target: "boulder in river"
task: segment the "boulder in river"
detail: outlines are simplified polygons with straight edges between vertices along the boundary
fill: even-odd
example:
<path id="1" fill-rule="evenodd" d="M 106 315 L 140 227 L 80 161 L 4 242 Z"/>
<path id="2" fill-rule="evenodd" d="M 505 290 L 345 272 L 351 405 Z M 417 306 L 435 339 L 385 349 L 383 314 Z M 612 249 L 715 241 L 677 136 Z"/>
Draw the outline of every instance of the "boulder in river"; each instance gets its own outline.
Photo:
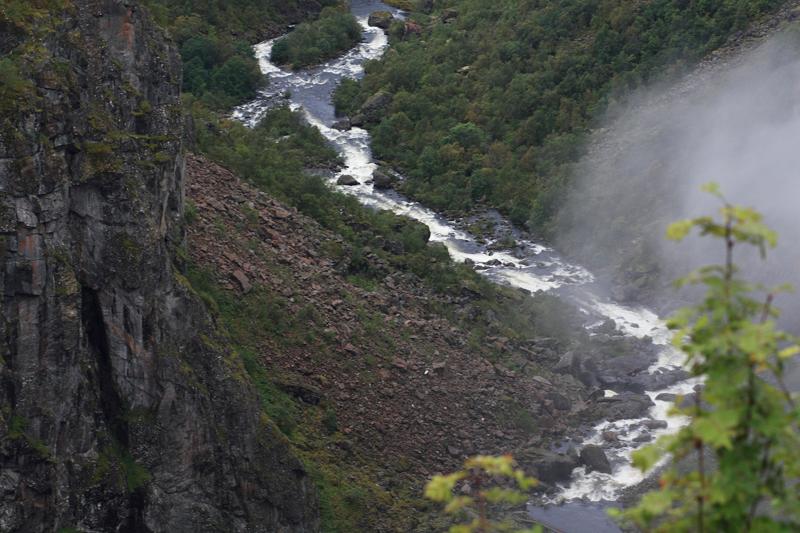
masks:
<path id="1" fill-rule="evenodd" d="M 354 186 L 359 185 L 359 181 L 351 175 L 343 175 L 338 178 L 337 183 L 339 185 L 350 186 Z"/>
<path id="2" fill-rule="evenodd" d="M 587 472 L 595 471 L 608 474 L 612 473 L 611 465 L 605 453 L 601 447 L 594 445 L 588 445 L 583 447 L 580 453 L 580 462 L 587 467 Z"/>
<path id="3" fill-rule="evenodd" d="M 351 127 L 351 120 L 348 118 L 344 118 L 333 123 L 331 127 L 336 130 L 343 131 L 349 130 Z"/>
<path id="4" fill-rule="evenodd" d="M 540 481 L 544 483 L 551 484 L 570 480 L 573 469 L 577 467 L 578 463 L 575 457 L 573 456 L 551 452 L 541 448 L 533 447 L 529 447 L 517 452 L 515 457 L 522 468 L 536 477 Z"/>
<path id="5" fill-rule="evenodd" d="M 393 188 L 394 182 L 394 178 L 388 174 L 380 170 L 375 170 L 372 177 L 374 189 L 389 189 Z"/>
<path id="6" fill-rule="evenodd" d="M 630 392 L 623 392 L 615 396 L 598 399 L 592 408 L 592 411 L 597 418 L 604 418 L 608 420 L 614 420 L 644 418 L 654 403 L 647 395 Z"/>
<path id="7" fill-rule="evenodd" d="M 667 429 L 668 425 L 667 421 L 663 420 L 646 420 L 643 424 L 645 427 L 652 430 L 657 429 Z"/>
<path id="8" fill-rule="evenodd" d="M 370 14 L 368 20 L 368 25 L 374 27 L 380 28 L 384 30 L 388 30 L 394 20 L 393 16 L 390 12 L 384 11 L 377 11 Z"/>

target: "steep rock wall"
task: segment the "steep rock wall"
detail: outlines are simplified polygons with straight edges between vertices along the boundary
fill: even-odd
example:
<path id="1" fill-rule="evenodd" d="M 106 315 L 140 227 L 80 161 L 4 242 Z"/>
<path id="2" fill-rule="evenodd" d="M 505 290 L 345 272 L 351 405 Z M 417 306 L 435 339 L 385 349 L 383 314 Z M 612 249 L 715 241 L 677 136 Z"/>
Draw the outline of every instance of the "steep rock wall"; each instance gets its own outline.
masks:
<path id="1" fill-rule="evenodd" d="M 240 363 L 215 336 L 205 312 L 177 272 L 173 259 L 182 242 L 183 160 L 181 153 L 180 60 L 136 2 L 120 0 L 79 0 L 31 14 L 24 22 L 3 20 L 3 52 L 11 54 L 28 84 L 18 91 L 12 105 L 0 106 L 0 294 L 3 302 L 0 329 L 0 530 L 33 532 L 72 527 L 88 531 L 315 531 L 318 527 L 316 494 L 305 472 L 271 422 L 263 416 Z"/>

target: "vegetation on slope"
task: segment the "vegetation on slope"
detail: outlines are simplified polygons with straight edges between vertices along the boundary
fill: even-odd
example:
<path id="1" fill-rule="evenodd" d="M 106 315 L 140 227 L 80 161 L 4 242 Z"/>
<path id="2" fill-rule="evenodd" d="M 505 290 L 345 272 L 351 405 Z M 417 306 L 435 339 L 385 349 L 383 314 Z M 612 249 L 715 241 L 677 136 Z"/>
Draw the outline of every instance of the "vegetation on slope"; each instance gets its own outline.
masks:
<path id="1" fill-rule="evenodd" d="M 536 0 L 449 0 L 437 3 L 434 14 L 417 13 L 413 15 L 427 31 L 421 37 L 407 36 L 379 61 L 370 64 L 359 91 L 346 83 L 336 101 L 342 113 L 351 112 L 381 89 L 394 95 L 387 114 L 371 129 L 376 157 L 395 163 L 408 177 L 405 192 L 438 209 L 467 210 L 482 203 L 498 207 L 518 223 L 544 229 L 558 208 L 568 181 L 569 163 L 579 155 L 581 137 L 596 114 L 627 91 L 647 81 L 690 64 L 719 45 L 753 19 L 781 4 L 783 0 L 721 0 L 716 2 L 599 0 L 566 0 L 543 2 Z"/>
<path id="2" fill-rule="evenodd" d="M 53 58 L 46 48 L 36 43 L 37 39 L 43 38 L 61 23 L 60 14 L 69 6 L 65 0 L 8 0 L 0 6 L 0 87 L 0 118 L 25 111 L 36 105 L 39 98 L 35 89 L 36 83 L 42 76 L 47 76 L 50 84 L 64 86 L 69 84 L 67 72 L 62 62 Z M 8 125 L 0 123 L 0 128 L 4 128 Z"/>
<path id="3" fill-rule="evenodd" d="M 553 296 L 530 298 L 514 290 L 496 286 L 467 267 L 453 264 L 442 246 L 428 244 L 426 227 L 390 213 L 374 211 L 327 187 L 322 178 L 303 171 L 305 162 L 320 168 L 337 163 L 335 156 L 317 131 L 303 122 L 300 115 L 284 108 L 272 110 L 257 128 L 248 129 L 232 121 L 219 121 L 214 114 L 197 115 L 197 148 L 261 189 L 323 225 L 278 232 L 279 244 L 263 266 L 263 248 L 273 246 L 267 236 L 252 241 L 247 232 L 264 222 L 257 212 L 243 206 L 244 218 L 224 209 L 225 219 L 209 223 L 208 207 L 232 195 L 218 192 L 217 202 L 206 201 L 206 215 L 194 207 L 188 211 L 190 256 L 196 256 L 194 234 L 211 241 L 224 238 L 226 254 L 242 257 L 258 268 L 250 275 L 254 288 L 244 295 L 220 285 L 230 278 L 212 263 L 190 262 L 186 277 L 215 314 L 221 331 L 244 361 L 244 367 L 260 392 L 264 411 L 293 442 L 320 486 L 324 531 L 344 531 L 430 531 L 430 505 L 420 500 L 425 474 L 420 474 L 418 453 L 409 451 L 425 445 L 425 462 L 438 464 L 444 445 L 435 434 L 428 445 L 417 441 L 387 455 L 386 449 L 373 450 L 344 429 L 355 423 L 368 433 L 370 416 L 358 399 L 375 391 L 383 395 L 387 372 L 400 373 L 399 384 L 424 375 L 394 366 L 415 357 L 415 351 L 431 361 L 448 360 L 448 373 L 460 362 L 491 361 L 523 376 L 552 376 L 537 362 L 508 347 L 541 336 L 557 343 L 569 343 L 582 318 Z M 541 393 L 539 382 L 526 378 L 515 383 L 497 417 L 488 414 L 479 431 L 486 434 L 486 424 L 500 427 L 505 435 L 524 435 L 523 442 L 538 434 L 539 418 L 525 403 L 525 382 Z M 363 381 L 348 388 L 350 399 L 337 403 L 330 401 L 312 405 L 285 392 L 287 373 L 316 388 L 342 382 Z M 398 416 L 398 405 L 423 402 L 409 389 L 404 397 L 395 389 L 392 407 L 381 412 L 382 420 Z M 336 266 L 336 282 L 318 273 L 304 278 L 304 259 Z M 482 408 L 497 395 L 482 393 L 471 373 L 464 386 L 483 397 Z M 448 322 L 440 331 L 416 323 L 420 314 L 428 320 Z M 450 380 L 436 395 L 463 396 Z M 313 374 L 297 376 L 297 364 L 308 365 Z M 485 371 L 493 383 L 500 371 L 490 365 Z M 441 334 L 460 327 L 459 335 L 446 341 Z M 507 451 L 511 441 L 505 436 L 495 452 Z M 214 198 L 215 186 L 205 186 L 203 196 Z M 303 254 L 290 249 L 292 239 L 299 241 Z M 437 410 L 425 408 L 423 416 L 437 416 Z M 400 286 L 386 287 L 389 279 L 399 280 Z M 398 317 L 389 309 L 396 304 L 401 310 Z M 349 339 L 353 353 L 341 348 Z M 266 284 L 253 279 L 264 273 Z M 343 310 L 357 309 L 349 319 Z M 470 415 L 459 411 L 448 418 Z M 377 432 L 366 440 L 383 438 Z"/>
<path id="4" fill-rule="evenodd" d="M 282 65 L 289 65 L 294 69 L 322 63 L 341 54 L 356 45 L 361 39 L 362 29 L 355 17 L 348 11 L 338 8 L 325 8 L 317 20 L 301 24 L 285 37 L 277 41 L 272 48 L 271 59 L 274 63 Z"/>
<path id="5" fill-rule="evenodd" d="M 338 4 L 338 0 L 235 0 L 231 1 L 215 0 L 210 1 L 146 0 L 146 4 L 159 23 L 169 30 L 180 50 L 184 66 L 183 90 L 201 99 L 210 108 L 224 110 L 254 97 L 259 86 L 265 83 L 252 52 L 251 46 L 260 40 L 277 35 L 290 23 L 299 21 L 327 6 Z"/>
<path id="6" fill-rule="evenodd" d="M 322 178 L 305 170 L 311 167 L 330 167 L 338 162 L 337 155 L 328 145 L 317 129 L 304 123 L 302 116 L 285 108 L 279 108 L 271 111 L 259 125 L 251 130 L 239 123 L 225 120 L 220 122 L 213 114 L 196 112 L 198 148 L 211 159 L 234 171 L 270 195 L 296 208 L 325 227 L 343 236 L 353 246 L 351 253 L 350 274 L 368 279 L 378 275 L 364 258 L 376 234 L 397 244 L 402 253 L 385 255 L 393 264 L 431 281 L 438 290 L 459 290 L 461 278 L 467 271 L 476 283 L 481 279 L 471 269 L 458 267 L 450 262 L 448 253 L 442 245 L 428 246 L 429 231 L 422 225 L 385 211 L 375 211 L 364 207 L 355 198 L 336 192 L 327 186 Z"/>

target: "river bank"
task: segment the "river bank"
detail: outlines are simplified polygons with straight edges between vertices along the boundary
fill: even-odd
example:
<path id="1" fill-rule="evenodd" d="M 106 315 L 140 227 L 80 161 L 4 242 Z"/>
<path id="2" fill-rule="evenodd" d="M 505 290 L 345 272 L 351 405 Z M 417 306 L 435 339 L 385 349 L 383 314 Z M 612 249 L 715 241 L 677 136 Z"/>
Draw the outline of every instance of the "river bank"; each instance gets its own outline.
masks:
<path id="1" fill-rule="evenodd" d="M 486 218 L 454 221 L 405 198 L 391 189 L 375 184 L 379 164 L 372 159 L 367 131 L 356 127 L 344 128 L 337 124 L 330 95 L 344 77 L 357 78 L 362 75 L 364 62 L 380 57 L 389 43 L 383 31 L 366 24 L 370 12 L 381 9 L 400 13 L 379 2 L 355 2 L 350 5 L 364 27 L 364 42 L 337 60 L 304 71 L 286 72 L 269 62 L 272 40 L 254 47 L 263 72 L 270 77 L 270 85 L 257 100 L 237 109 L 233 117 L 254 126 L 266 110 L 278 100 L 301 112 L 341 154 L 345 166 L 329 177 L 330 185 L 371 207 L 385 209 L 425 224 L 430 230 L 430 241 L 444 245 L 453 260 L 467 264 L 494 282 L 532 293 L 551 293 L 575 306 L 583 317 L 579 334 L 588 342 L 578 350 L 549 354 L 548 365 L 594 392 L 580 405 L 568 405 L 586 425 L 573 428 L 561 447 L 549 451 L 559 456 L 567 475 L 550 480 L 554 488 L 548 501 L 613 501 L 622 490 L 641 481 L 644 477 L 629 464 L 631 450 L 667 431 L 673 431 L 684 422 L 665 416 L 672 402 L 656 398 L 660 394 L 689 393 L 692 385 L 681 381 L 687 376 L 679 369 L 683 357 L 667 347 L 669 335 L 656 314 L 643 308 L 629 308 L 614 301 L 594 283 L 594 276 L 582 267 L 563 260 L 553 248 L 533 241 L 492 213 L 493 230 L 474 235 L 475 225 L 484 225 Z M 609 458 L 610 472 L 588 472 L 576 456 L 578 446 L 599 446 Z"/>

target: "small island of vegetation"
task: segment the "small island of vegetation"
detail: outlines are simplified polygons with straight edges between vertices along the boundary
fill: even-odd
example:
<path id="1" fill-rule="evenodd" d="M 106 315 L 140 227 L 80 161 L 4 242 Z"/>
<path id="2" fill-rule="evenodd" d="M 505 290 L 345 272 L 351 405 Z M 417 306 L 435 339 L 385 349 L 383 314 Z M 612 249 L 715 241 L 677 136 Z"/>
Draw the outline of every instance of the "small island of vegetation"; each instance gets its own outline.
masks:
<path id="1" fill-rule="evenodd" d="M 271 60 L 278 65 L 289 65 L 293 70 L 321 63 L 340 55 L 360 42 L 362 35 L 362 28 L 356 19 L 351 13 L 332 7 L 328 7 L 323 10 L 317 20 L 299 25 L 285 37 L 275 42 L 271 55 Z"/>

